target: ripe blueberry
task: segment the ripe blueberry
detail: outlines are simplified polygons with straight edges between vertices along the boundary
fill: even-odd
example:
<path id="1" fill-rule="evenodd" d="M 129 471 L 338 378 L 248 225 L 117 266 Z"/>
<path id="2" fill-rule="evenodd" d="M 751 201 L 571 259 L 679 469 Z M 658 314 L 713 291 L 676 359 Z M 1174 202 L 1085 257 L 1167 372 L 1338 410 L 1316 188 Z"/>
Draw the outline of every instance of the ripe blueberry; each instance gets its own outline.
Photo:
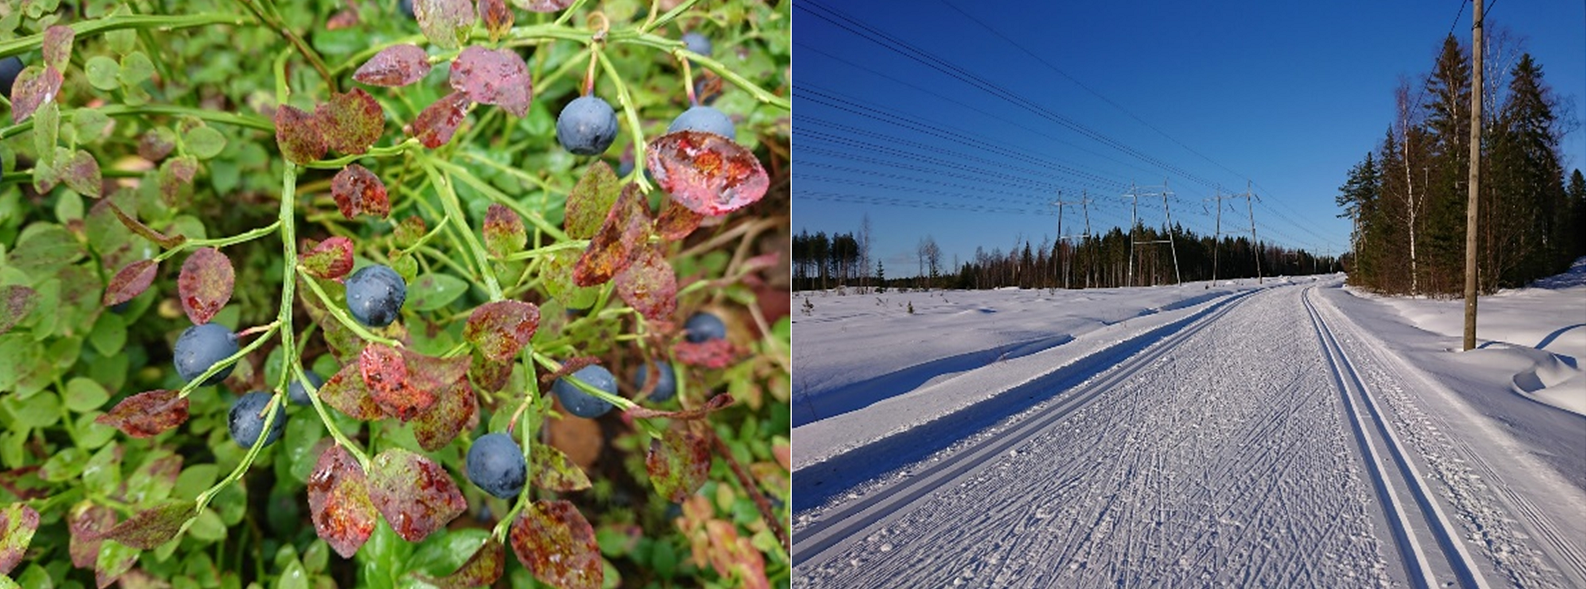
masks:
<path id="1" fill-rule="evenodd" d="M 187 328 L 179 337 L 174 347 L 174 364 L 182 380 L 190 382 L 203 373 L 216 363 L 238 352 L 239 348 L 236 335 L 225 327 L 213 322 Z M 235 365 L 224 368 L 203 382 L 203 386 L 213 385 L 225 379 L 232 371 Z"/>
<path id="2" fill-rule="evenodd" d="M 399 8 L 403 14 L 410 18 L 416 18 L 413 5 L 413 0 L 399 0 Z"/>
<path id="3" fill-rule="evenodd" d="M 557 380 L 553 385 L 553 391 L 567 410 L 574 415 L 586 418 L 595 418 L 607 412 L 614 406 L 610 403 L 587 393 L 570 382 L 565 378 Z M 606 368 L 596 365 L 591 365 L 574 372 L 572 376 L 595 388 L 614 395 L 617 391 L 615 378 Z"/>
<path id="4" fill-rule="evenodd" d="M 655 402 L 663 402 L 672 398 L 676 392 L 676 380 L 674 368 L 668 362 L 658 362 L 658 379 L 655 386 L 648 399 Z M 645 387 L 648 379 L 649 365 L 645 364 L 640 366 L 637 373 L 637 386 L 641 391 Z"/>
<path id="5" fill-rule="evenodd" d="M 736 136 L 735 128 L 730 119 L 722 112 L 710 106 L 695 106 L 681 113 L 669 126 L 667 132 L 671 133 L 684 130 L 690 130 L 714 133 L 734 140 Z"/>
<path id="6" fill-rule="evenodd" d="M 391 324 L 398 316 L 406 297 L 406 285 L 402 278 L 390 267 L 382 265 L 371 265 L 358 270 L 345 280 L 346 299 L 349 310 L 355 319 L 366 326 L 375 327 L 383 327 Z"/>
<path id="7" fill-rule="evenodd" d="M 9 100 L 14 82 L 24 68 L 22 61 L 17 56 L 11 56 L 0 60 L 0 90 Z"/>
<path id="8" fill-rule="evenodd" d="M 262 414 L 273 396 L 269 393 L 255 390 L 240 397 L 232 405 L 229 415 L 229 429 L 232 439 L 242 448 L 252 448 L 263 432 L 265 418 Z M 276 441 L 281 436 L 286 418 L 283 408 L 277 405 L 270 431 L 264 435 L 263 445 L 268 445 Z"/>
<path id="9" fill-rule="evenodd" d="M 685 323 L 684 327 L 687 341 L 697 343 L 713 339 L 725 339 L 727 330 L 725 323 L 717 316 L 707 312 L 699 312 L 690 317 Z"/>
<path id="10" fill-rule="evenodd" d="M 597 155 L 604 152 L 613 142 L 618 130 L 618 120 L 611 106 L 601 98 L 592 95 L 579 97 L 566 105 L 558 116 L 556 128 L 558 141 L 569 152 L 580 155 Z"/>
<path id="11" fill-rule="evenodd" d="M 688 51 L 709 57 L 712 53 L 713 47 L 712 43 L 708 38 L 701 34 L 696 32 L 691 32 L 683 34 L 682 39 Z"/>
<path id="12" fill-rule="evenodd" d="M 466 460 L 466 474 L 471 482 L 493 496 L 504 499 L 514 499 L 521 491 L 526 481 L 527 467 L 520 446 L 506 433 L 489 433 L 477 439 L 469 449 Z"/>
<path id="13" fill-rule="evenodd" d="M 291 402 L 297 405 L 310 405 L 312 402 L 307 391 L 298 379 L 292 378 L 288 391 Z M 305 371 L 304 375 L 316 389 L 323 385 L 324 379 L 316 373 L 312 371 Z"/>

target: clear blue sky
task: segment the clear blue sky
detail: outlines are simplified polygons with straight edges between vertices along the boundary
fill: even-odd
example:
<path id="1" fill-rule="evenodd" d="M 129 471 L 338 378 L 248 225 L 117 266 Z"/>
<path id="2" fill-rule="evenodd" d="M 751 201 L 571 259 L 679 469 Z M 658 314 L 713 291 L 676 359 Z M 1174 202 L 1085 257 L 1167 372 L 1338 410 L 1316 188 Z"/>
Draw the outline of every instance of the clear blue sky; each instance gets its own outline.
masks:
<path id="1" fill-rule="evenodd" d="M 1204 3 L 1170 1 L 1020 2 L 1009 0 L 925 0 L 910 3 L 797 0 L 794 4 L 796 65 L 793 194 L 793 231 L 856 232 L 867 213 L 873 226 L 872 255 L 884 261 L 890 277 L 914 275 L 918 240 L 930 234 L 944 250 L 944 265 L 972 258 L 976 247 L 1010 249 L 1019 237 L 1037 244 L 1057 236 L 1055 199 L 1077 200 L 1088 190 L 1092 230 L 1128 225 L 1131 209 L 1122 195 L 1132 183 L 1170 189 L 1173 220 L 1199 233 L 1212 234 L 1214 205 L 1202 204 L 1218 190 L 1239 194 L 1253 181 L 1256 229 L 1262 241 L 1336 254 L 1347 248 L 1349 227 L 1333 200 L 1349 169 L 1379 144 L 1394 114 L 1394 88 L 1403 76 L 1418 90 L 1449 30 L 1469 45 L 1473 4 L 1459 0 L 1296 2 L 1262 0 Z M 1578 0 L 1488 1 L 1487 35 L 1507 34 L 1510 47 L 1490 58 L 1517 59 L 1516 46 L 1537 59 L 1567 118 L 1586 118 L 1586 3 Z M 1562 142 L 1566 169 L 1586 168 L 1586 132 L 1576 127 Z M 1244 201 L 1225 201 L 1223 232 L 1249 229 Z M 1140 218 L 1148 226 L 1162 223 L 1162 201 L 1141 199 Z M 1076 234 L 1083 223 L 1078 208 L 1065 207 L 1063 234 Z"/>

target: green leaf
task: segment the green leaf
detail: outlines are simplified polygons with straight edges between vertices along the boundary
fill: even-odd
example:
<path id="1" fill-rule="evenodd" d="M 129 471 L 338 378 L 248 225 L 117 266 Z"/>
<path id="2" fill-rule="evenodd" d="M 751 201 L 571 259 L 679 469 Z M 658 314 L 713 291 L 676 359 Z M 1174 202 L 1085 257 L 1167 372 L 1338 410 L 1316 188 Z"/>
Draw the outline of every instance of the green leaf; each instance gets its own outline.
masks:
<path id="1" fill-rule="evenodd" d="M 281 572 L 280 576 L 276 580 L 275 589 L 308 589 L 308 575 L 301 562 L 296 559 L 292 559 Z"/>
<path id="2" fill-rule="evenodd" d="M 5 409 L 9 411 L 19 426 L 26 428 L 46 428 L 57 422 L 60 417 L 60 404 L 59 397 L 52 393 L 43 393 L 24 399 L 16 397 L 9 397 L 0 403 Z"/>
<path id="3" fill-rule="evenodd" d="M 142 51 L 133 51 L 122 58 L 120 65 L 119 77 L 122 84 L 129 87 L 138 85 L 151 78 L 156 71 L 152 62 Z"/>
<path id="4" fill-rule="evenodd" d="M 443 575 L 457 569 L 487 540 L 490 534 L 486 529 L 466 528 L 433 535 L 418 546 L 408 562 L 412 570 L 427 572 L 432 575 Z"/>
<path id="5" fill-rule="evenodd" d="M 103 404 L 109 400 L 109 394 L 99 383 L 84 377 L 75 377 L 67 383 L 64 398 L 66 407 L 74 412 L 83 413 L 99 409 Z"/>
<path id="6" fill-rule="evenodd" d="M 214 157 L 222 151 L 226 144 L 226 137 L 212 127 L 200 126 L 189 130 L 182 139 L 188 153 L 202 159 L 209 159 Z"/>
<path id="7" fill-rule="evenodd" d="M 86 488 L 90 491 L 103 494 L 115 493 L 121 482 L 120 465 L 122 453 L 119 444 L 112 443 L 101 448 L 88 462 L 83 471 L 82 478 Z"/>
<path id="8" fill-rule="evenodd" d="M 97 352 L 106 357 L 112 357 L 118 355 L 122 350 L 127 340 L 126 322 L 122 315 L 114 313 L 102 313 L 94 325 L 89 335 L 89 342 Z"/>
<path id="9" fill-rule="evenodd" d="M 217 512 L 212 509 L 206 507 L 195 519 L 188 529 L 188 534 L 195 539 L 211 542 L 215 542 L 226 539 L 227 534 L 227 528 Z"/>
<path id="10" fill-rule="evenodd" d="M 52 101 L 41 105 L 34 113 L 34 147 L 38 156 L 40 165 L 53 168 L 55 161 L 55 150 L 57 146 L 59 133 L 59 111 L 56 103 Z"/>
<path id="11" fill-rule="evenodd" d="M 468 284 L 462 280 L 448 274 L 436 273 L 429 273 L 420 276 L 409 285 L 407 304 L 416 311 L 431 311 L 442 308 L 458 298 L 468 289 Z"/>
<path id="12" fill-rule="evenodd" d="M 105 91 L 112 91 L 119 87 L 120 83 L 118 78 L 121 70 L 121 65 L 117 63 L 115 59 L 105 56 L 95 56 L 88 59 L 84 67 L 90 84 L 97 89 Z"/>

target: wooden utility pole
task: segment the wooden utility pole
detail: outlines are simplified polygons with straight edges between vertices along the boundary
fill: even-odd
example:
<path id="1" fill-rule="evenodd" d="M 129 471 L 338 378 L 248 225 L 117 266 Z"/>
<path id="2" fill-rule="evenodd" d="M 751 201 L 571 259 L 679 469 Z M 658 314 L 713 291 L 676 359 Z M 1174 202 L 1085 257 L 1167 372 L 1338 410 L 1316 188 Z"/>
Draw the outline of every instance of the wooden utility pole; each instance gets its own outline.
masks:
<path id="1" fill-rule="evenodd" d="M 1469 180 L 1467 214 L 1464 298 L 1465 298 L 1464 317 L 1463 350 L 1470 350 L 1476 347 L 1477 293 L 1477 236 L 1481 145 L 1483 77 L 1483 23 L 1484 17 L 1482 0 L 1474 0 L 1473 25 L 1473 73 L 1469 169 Z"/>

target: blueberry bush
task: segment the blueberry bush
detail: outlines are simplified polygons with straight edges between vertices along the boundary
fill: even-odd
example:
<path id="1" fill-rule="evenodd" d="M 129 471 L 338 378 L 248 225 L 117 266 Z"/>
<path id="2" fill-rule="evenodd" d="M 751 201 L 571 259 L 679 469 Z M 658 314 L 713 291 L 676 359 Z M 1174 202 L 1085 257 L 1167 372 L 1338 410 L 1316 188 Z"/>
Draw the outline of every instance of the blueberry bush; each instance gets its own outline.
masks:
<path id="1" fill-rule="evenodd" d="M 790 30 L 788 2 L 669 0 L 18 0 L 0 3 L 0 453 L 0 588 L 159 587 L 769 587 L 789 584 L 788 237 Z"/>

